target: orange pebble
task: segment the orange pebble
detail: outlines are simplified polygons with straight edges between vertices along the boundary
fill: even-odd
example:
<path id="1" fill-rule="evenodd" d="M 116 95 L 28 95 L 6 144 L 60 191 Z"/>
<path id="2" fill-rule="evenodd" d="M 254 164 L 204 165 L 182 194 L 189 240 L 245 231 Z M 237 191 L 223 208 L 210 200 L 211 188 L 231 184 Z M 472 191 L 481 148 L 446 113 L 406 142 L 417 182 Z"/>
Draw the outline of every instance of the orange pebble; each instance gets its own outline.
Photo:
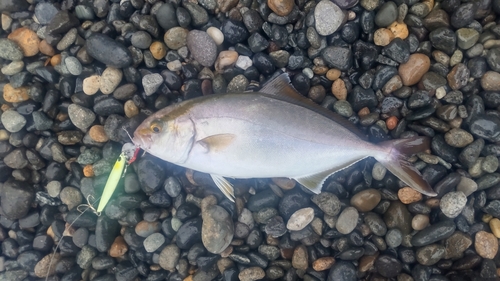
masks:
<path id="1" fill-rule="evenodd" d="M 386 121 L 386 125 L 389 130 L 392 130 L 397 126 L 398 122 L 398 118 L 396 116 L 393 116 L 389 117 Z"/>
<path id="2" fill-rule="evenodd" d="M 60 64 L 61 62 L 61 55 L 59 54 L 57 54 L 52 57 L 50 62 L 52 66 L 55 66 Z"/>
<path id="3" fill-rule="evenodd" d="M 87 177 L 93 177 L 94 175 L 93 169 L 92 165 L 86 165 L 83 170 L 84 176 Z"/>
<path id="4" fill-rule="evenodd" d="M 394 37 L 398 38 L 403 39 L 403 40 L 407 38 L 409 34 L 409 31 L 407 25 L 404 23 L 400 23 L 396 21 L 395 22 L 391 24 L 388 28 L 394 35 Z"/>

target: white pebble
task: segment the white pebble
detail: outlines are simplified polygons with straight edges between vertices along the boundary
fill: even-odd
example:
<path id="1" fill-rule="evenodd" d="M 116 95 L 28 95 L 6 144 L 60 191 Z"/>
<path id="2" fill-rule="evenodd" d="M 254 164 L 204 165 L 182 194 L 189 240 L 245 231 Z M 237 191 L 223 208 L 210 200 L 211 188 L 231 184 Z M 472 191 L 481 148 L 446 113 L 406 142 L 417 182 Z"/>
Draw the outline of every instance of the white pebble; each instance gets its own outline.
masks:
<path id="1" fill-rule="evenodd" d="M 436 93 L 435 95 L 437 99 L 441 99 L 446 95 L 446 91 L 444 87 L 440 87 L 436 89 Z"/>
<path id="2" fill-rule="evenodd" d="M 314 218 L 314 209 L 313 209 L 309 207 L 307 208 L 300 209 L 293 213 L 288 221 L 287 225 L 287 229 L 291 231 L 298 231 L 303 229 L 310 223 L 311 223 Z"/>
<path id="3" fill-rule="evenodd" d="M 441 199 L 440 204 L 440 208 L 443 213 L 444 214 L 448 217 L 451 218 L 455 218 L 461 213 L 465 206 L 467 202 L 467 198 L 465 194 L 461 191 L 456 191 L 458 192 L 450 192 L 444 195 Z"/>
<path id="4" fill-rule="evenodd" d="M 167 63 L 167 68 L 171 71 L 175 71 L 173 72 L 180 71 L 182 69 L 182 65 L 180 61 L 178 60 L 177 60 Z"/>
<path id="5" fill-rule="evenodd" d="M 217 45 L 221 45 L 224 41 L 224 37 L 223 33 L 217 28 L 215 27 L 209 27 L 206 32 L 208 33 L 211 38 L 212 36 L 212 38 Z"/>
<path id="6" fill-rule="evenodd" d="M 235 66 L 244 70 L 248 69 L 253 64 L 251 59 L 247 56 L 240 55 L 237 60 Z"/>

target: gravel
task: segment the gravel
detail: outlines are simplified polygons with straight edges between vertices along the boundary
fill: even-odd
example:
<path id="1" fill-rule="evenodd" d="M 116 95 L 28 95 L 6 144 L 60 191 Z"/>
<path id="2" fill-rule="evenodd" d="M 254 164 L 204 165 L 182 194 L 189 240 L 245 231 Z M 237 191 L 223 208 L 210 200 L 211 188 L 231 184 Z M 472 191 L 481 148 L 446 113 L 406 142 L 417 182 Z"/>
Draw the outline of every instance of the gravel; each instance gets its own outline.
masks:
<path id="1" fill-rule="evenodd" d="M 500 113 L 500 29 L 495 19 L 500 12 L 500 2 L 420 1 L 328 0 L 315 1 L 270 0 L 253 3 L 231 0 L 172 1 L 48 1 L 0 0 L 1 26 L 0 51 L 0 210 L 0 280 L 50 279 L 127 280 L 366 280 L 376 278 L 400 280 L 472 280 L 497 278 L 498 239 L 500 235 Z M 103 212 L 97 217 L 87 205 L 95 207 L 123 144 L 130 141 L 124 129 L 131 134 L 147 116 L 177 102 L 219 93 L 256 91 L 271 78 L 286 71 L 298 93 L 356 126 L 369 141 L 376 144 L 393 139 L 428 136 L 431 147 L 405 159 L 417 168 L 437 194 L 436 198 L 420 194 L 395 177 L 390 169 L 368 157 L 330 176 L 316 195 L 291 179 L 230 179 L 235 188 L 236 203 L 229 202 L 217 189 L 209 176 L 182 168 L 142 153 L 128 168 Z M 283 123 L 283 134 L 294 125 Z M 317 136 L 304 136 L 313 142 Z"/>

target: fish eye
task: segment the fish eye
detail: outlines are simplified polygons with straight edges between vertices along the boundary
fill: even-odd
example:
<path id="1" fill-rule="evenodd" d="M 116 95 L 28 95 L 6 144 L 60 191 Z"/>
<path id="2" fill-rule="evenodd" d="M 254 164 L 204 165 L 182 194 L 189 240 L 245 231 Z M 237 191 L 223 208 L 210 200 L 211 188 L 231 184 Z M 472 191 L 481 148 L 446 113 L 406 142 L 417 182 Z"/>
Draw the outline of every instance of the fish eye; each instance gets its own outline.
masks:
<path id="1" fill-rule="evenodd" d="M 156 120 L 152 122 L 150 126 L 151 131 L 153 131 L 155 133 L 160 133 L 162 130 L 162 123 L 158 120 Z"/>

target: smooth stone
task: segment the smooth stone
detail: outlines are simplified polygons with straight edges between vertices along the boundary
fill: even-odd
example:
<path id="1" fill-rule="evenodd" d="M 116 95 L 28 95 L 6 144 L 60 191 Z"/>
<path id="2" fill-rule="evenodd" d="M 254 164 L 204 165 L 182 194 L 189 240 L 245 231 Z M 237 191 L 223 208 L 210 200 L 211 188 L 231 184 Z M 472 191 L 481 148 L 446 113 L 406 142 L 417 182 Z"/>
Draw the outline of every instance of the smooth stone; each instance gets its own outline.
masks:
<path id="1" fill-rule="evenodd" d="M 476 233 L 474 247 L 477 253 L 477 254 L 486 259 L 493 259 L 496 255 L 498 251 L 498 238 L 497 238 L 491 233 L 484 231 L 480 231 Z"/>
<path id="2" fill-rule="evenodd" d="M 416 253 L 416 257 L 418 262 L 423 265 L 429 266 L 435 264 L 445 256 L 445 247 L 441 245 L 435 244 L 431 244 L 418 249 Z"/>
<path id="3" fill-rule="evenodd" d="M 500 73 L 493 71 L 487 71 L 481 78 L 481 86 L 484 90 L 489 91 L 500 91 Z"/>
<path id="4" fill-rule="evenodd" d="M 368 212 L 374 209 L 379 203 L 381 199 L 381 195 L 379 191 L 375 189 L 368 189 L 357 193 L 353 195 L 353 196 L 350 201 L 351 205 L 355 207 L 359 212 Z"/>
<path id="5" fill-rule="evenodd" d="M 178 264 L 178 261 L 180 257 L 180 250 L 175 244 L 171 244 L 164 247 L 159 256 L 159 265 L 164 269 L 173 272 Z"/>
<path id="6" fill-rule="evenodd" d="M 35 198 L 35 194 L 33 190 L 21 182 L 17 181 L 6 181 L 3 185 L 1 192 L 0 202 L 0 206 L 2 210 L 5 217 L 11 220 L 21 219 L 27 215 Z"/>
<path id="7" fill-rule="evenodd" d="M 339 28 L 343 21 L 345 16 L 344 13 L 337 5 L 330 1 L 322 0 L 316 6 L 314 10 L 315 25 L 317 33 L 322 36 L 327 36 L 332 34 Z"/>
<path id="8" fill-rule="evenodd" d="M 430 61 L 429 57 L 423 54 L 415 53 L 417 54 L 412 54 L 407 62 L 399 66 L 398 72 L 405 86 L 410 86 L 415 84 L 419 82 L 425 73 L 429 70 L 430 66 Z"/>
<path id="9" fill-rule="evenodd" d="M 95 114 L 89 109 L 76 104 L 70 104 L 68 107 L 68 114 L 71 121 L 75 126 L 83 131 L 85 131 L 92 125 L 96 118 Z"/>
<path id="10" fill-rule="evenodd" d="M 228 212 L 223 208 L 219 206 L 214 205 L 209 207 L 203 212 L 202 211 L 203 223 L 201 232 L 201 236 L 203 244 L 208 251 L 214 254 L 219 254 L 223 252 L 229 245 L 233 239 L 234 231 L 234 226 L 231 218 Z"/>
<path id="11" fill-rule="evenodd" d="M 338 261 L 332 266 L 328 274 L 327 281 L 354 281 L 358 280 L 357 275 L 357 270 L 353 264 L 351 262 L 347 261 Z"/>
<path id="12" fill-rule="evenodd" d="M 0 118 L 0 120 L 6 130 L 12 133 L 14 133 L 18 132 L 26 125 L 27 121 L 25 117 L 20 114 L 16 111 L 12 110 L 8 110 L 8 111 L 3 112 Z"/>
<path id="13" fill-rule="evenodd" d="M 103 34 L 92 34 L 86 41 L 86 50 L 88 54 L 95 59 L 111 67 L 116 68 L 126 68 L 132 64 L 132 57 L 129 50 L 119 42 L 114 40 L 108 36 Z"/>
<path id="14" fill-rule="evenodd" d="M 457 128 L 453 128 L 444 135 L 446 143 L 453 147 L 463 148 L 472 143 L 474 140 L 473 136 L 468 132 L 462 129 Z"/>
<path id="15" fill-rule="evenodd" d="M 387 210 L 384 215 L 384 221 L 388 228 L 397 228 L 405 235 L 411 232 L 411 215 L 408 210 L 406 206 L 402 203 L 398 201 L 393 201 Z"/>
<path id="16" fill-rule="evenodd" d="M 206 32 L 201 31 L 197 30 L 193 30 L 188 33 L 187 38 L 187 46 L 193 57 L 202 65 L 207 67 L 211 67 L 214 63 L 217 56 L 217 44 L 210 35 Z"/>
<path id="17" fill-rule="evenodd" d="M 143 77 L 142 80 L 142 84 L 146 95 L 149 96 L 153 94 L 159 89 L 163 82 L 163 78 L 160 74 L 156 73 L 151 73 L 153 74 L 148 74 Z"/>
<path id="18" fill-rule="evenodd" d="M 315 204 L 326 214 L 330 216 L 336 216 L 340 213 L 341 207 L 341 203 L 337 196 L 332 193 L 326 192 L 321 192 L 320 194 L 314 195 L 311 199 L 311 201 Z"/>
<path id="19" fill-rule="evenodd" d="M 456 228 L 455 223 L 451 220 L 445 220 L 447 221 L 442 221 L 434 224 L 428 227 L 417 233 L 413 236 L 411 240 L 411 244 L 416 247 L 425 246 L 439 241 L 447 238 L 452 235 Z"/>
<path id="20" fill-rule="evenodd" d="M 16 43 L 9 39 L 5 38 L 1 38 L 0 41 L 0 49 L 2 49 L 2 52 L 0 52 L 0 58 L 1 58 L 12 61 L 18 61 L 23 59 L 23 53 L 21 49 Z"/>
<path id="21" fill-rule="evenodd" d="M 397 18 L 398 16 L 398 12 L 397 7 L 395 3 L 391 1 L 389 1 L 380 7 L 376 15 L 374 20 L 376 25 L 380 27 L 387 27 L 393 23 Z"/>
<path id="22" fill-rule="evenodd" d="M 303 229 L 310 223 L 311 223 L 314 218 L 314 209 L 308 207 L 308 208 L 299 209 L 294 213 L 291 216 L 287 223 L 287 229 L 291 231 L 299 231 Z"/>
<path id="23" fill-rule="evenodd" d="M 352 65 L 352 54 L 350 49 L 340 47 L 330 46 L 322 50 L 321 56 L 328 66 L 332 68 L 336 68 L 342 71 L 347 71 Z"/>
<path id="24" fill-rule="evenodd" d="M 146 238 L 143 243 L 145 249 L 148 253 L 152 253 L 154 252 L 162 246 L 165 242 L 165 236 L 160 233 L 153 233 Z"/>
<path id="25" fill-rule="evenodd" d="M 348 234 L 352 232 L 356 226 L 358 222 L 359 216 L 358 210 L 356 208 L 352 207 L 346 207 L 340 214 L 336 224 L 336 228 L 340 233 L 344 234 Z"/>
<path id="26" fill-rule="evenodd" d="M 451 218 L 455 218 L 461 213 L 465 206 L 467 202 L 467 198 L 465 194 L 460 191 L 456 191 L 458 192 L 450 192 L 446 194 L 441 198 L 440 203 L 440 208 L 443 213 L 448 217 Z"/>

